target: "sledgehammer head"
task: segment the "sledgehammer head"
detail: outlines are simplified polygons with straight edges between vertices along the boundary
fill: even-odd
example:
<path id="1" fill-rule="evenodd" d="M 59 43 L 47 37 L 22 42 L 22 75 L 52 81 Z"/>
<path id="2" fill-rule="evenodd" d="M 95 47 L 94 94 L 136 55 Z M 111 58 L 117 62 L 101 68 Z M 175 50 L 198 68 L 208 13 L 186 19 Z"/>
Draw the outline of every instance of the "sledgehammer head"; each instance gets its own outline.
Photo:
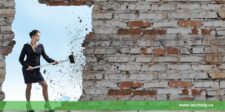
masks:
<path id="1" fill-rule="evenodd" d="M 75 63 L 74 55 L 69 55 L 69 59 L 70 63 Z"/>

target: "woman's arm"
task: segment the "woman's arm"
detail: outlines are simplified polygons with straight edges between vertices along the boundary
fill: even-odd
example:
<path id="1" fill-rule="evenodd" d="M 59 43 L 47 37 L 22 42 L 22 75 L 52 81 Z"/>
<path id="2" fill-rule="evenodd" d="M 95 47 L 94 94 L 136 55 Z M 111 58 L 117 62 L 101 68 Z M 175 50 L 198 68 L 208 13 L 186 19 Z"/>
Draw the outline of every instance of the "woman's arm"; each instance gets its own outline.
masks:
<path id="1" fill-rule="evenodd" d="M 24 60 L 25 54 L 26 56 L 26 53 L 25 48 L 26 50 L 25 46 L 26 48 L 25 44 L 22 49 L 21 53 L 19 57 L 19 61 L 21 64 L 22 65 L 26 68 L 30 67 L 29 66 Z"/>
<path id="2" fill-rule="evenodd" d="M 55 62 L 55 59 L 54 61 L 51 57 L 50 59 L 49 57 L 46 53 L 43 45 L 41 43 L 42 49 L 42 55 L 45 60 L 49 63 Z"/>

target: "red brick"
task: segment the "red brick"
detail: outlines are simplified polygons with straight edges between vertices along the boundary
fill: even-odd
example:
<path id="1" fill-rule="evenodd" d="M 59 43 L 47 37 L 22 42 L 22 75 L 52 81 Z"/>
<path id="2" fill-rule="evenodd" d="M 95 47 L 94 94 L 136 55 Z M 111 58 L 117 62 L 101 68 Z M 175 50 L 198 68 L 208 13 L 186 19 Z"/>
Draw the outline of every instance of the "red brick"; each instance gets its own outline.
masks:
<path id="1" fill-rule="evenodd" d="M 189 25 L 189 20 L 180 20 L 176 23 L 180 26 L 183 27 L 188 27 Z"/>
<path id="2" fill-rule="evenodd" d="M 190 20 L 190 27 L 197 27 L 202 26 L 203 22 L 202 24 L 202 21 L 196 21 L 192 20 L 191 22 Z"/>
<path id="3" fill-rule="evenodd" d="M 188 88 L 192 86 L 192 83 L 191 82 L 183 81 L 170 81 L 169 83 L 169 87 L 173 87 L 178 88 L 179 87 L 184 88 Z"/>
<path id="4" fill-rule="evenodd" d="M 133 93 L 134 96 L 155 96 L 156 95 L 156 91 L 154 90 L 135 90 Z"/>
<path id="5" fill-rule="evenodd" d="M 165 54 L 165 49 L 163 48 L 156 48 L 153 50 L 153 54 L 159 56 L 164 56 Z"/>
<path id="6" fill-rule="evenodd" d="M 193 29 L 192 30 L 192 34 L 195 35 L 211 35 L 211 34 L 213 30 L 214 29 L 199 29 L 195 28 Z"/>
<path id="7" fill-rule="evenodd" d="M 108 95 L 113 96 L 122 96 L 131 95 L 132 94 L 132 90 L 128 89 L 120 90 L 115 89 L 111 89 L 108 91 Z"/>
<path id="8" fill-rule="evenodd" d="M 187 89 L 183 89 L 182 91 L 183 95 L 189 95 L 189 90 Z"/>
<path id="9" fill-rule="evenodd" d="M 129 23 L 128 21 L 128 26 L 131 27 L 137 27 L 144 28 L 152 26 L 153 24 L 148 22 L 142 21 L 130 21 Z"/>
<path id="10" fill-rule="evenodd" d="M 167 53 L 170 54 L 174 54 L 178 55 L 179 53 L 179 49 L 177 48 L 167 48 Z"/>
<path id="11" fill-rule="evenodd" d="M 141 35 L 142 34 L 142 30 L 140 29 L 119 29 L 118 31 L 118 35 Z"/>
<path id="12" fill-rule="evenodd" d="M 141 87 L 143 84 L 139 82 L 138 82 L 124 81 L 126 82 L 121 82 L 119 83 L 119 87 L 122 89 L 128 89 L 135 88 L 133 89 Z"/>
<path id="13" fill-rule="evenodd" d="M 198 35 L 199 33 L 198 29 L 194 28 L 193 30 L 192 28 L 192 34 L 194 35 Z"/>
<path id="14" fill-rule="evenodd" d="M 167 32 L 167 30 L 163 29 L 153 29 L 151 30 L 145 30 L 143 34 L 146 35 L 151 35 L 149 36 L 156 35 L 165 35 Z"/>
<path id="15" fill-rule="evenodd" d="M 191 90 L 192 96 L 200 96 L 204 90 L 202 89 L 193 89 Z"/>
<path id="16" fill-rule="evenodd" d="M 176 23 L 181 27 L 197 27 L 202 26 L 202 21 L 190 20 L 180 20 Z"/>
<path id="17" fill-rule="evenodd" d="M 203 35 L 211 35 L 211 32 L 214 30 L 210 29 L 201 29 L 202 36 Z"/>

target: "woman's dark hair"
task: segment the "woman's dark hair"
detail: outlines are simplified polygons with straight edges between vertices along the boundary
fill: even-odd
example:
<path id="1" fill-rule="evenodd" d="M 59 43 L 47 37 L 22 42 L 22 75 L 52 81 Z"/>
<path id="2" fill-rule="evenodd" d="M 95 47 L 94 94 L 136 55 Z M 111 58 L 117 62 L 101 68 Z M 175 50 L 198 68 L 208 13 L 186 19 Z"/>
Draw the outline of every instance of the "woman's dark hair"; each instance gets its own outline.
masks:
<path id="1" fill-rule="evenodd" d="M 36 35 L 36 34 L 41 32 L 37 30 L 36 30 L 34 30 L 29 33 L 29 34 L 32 39 L 32 36 Z"/>

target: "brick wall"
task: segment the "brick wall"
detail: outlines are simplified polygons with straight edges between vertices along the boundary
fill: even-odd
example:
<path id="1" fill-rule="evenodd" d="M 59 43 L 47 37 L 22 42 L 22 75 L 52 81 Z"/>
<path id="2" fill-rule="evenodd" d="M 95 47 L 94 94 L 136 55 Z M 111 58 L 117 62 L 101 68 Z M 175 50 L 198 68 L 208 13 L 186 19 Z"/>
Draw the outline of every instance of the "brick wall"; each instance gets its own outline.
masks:
<path id="1" fill-rule="evenodd" d="M 15 11 L 15 5 L 14 0 L 0 0 L 0 100 L 3 100 L 5 97 L 5 95 L 3 91 L 2 90 L 2 85 L 4 81 L 6 73 L 6 69 L 5 56 L 6 56 L 11 52 L 13 47 L 15 43 L 15 41 L 13 41 L 14 35 L 14 34 L 11 29 L 12 29 L 12 26 L 11 26 L 14 19 Z"/>
<path id="2" fill-rule="evenodd" d="M 94 31 L 87 35 L 82 46 L 85 47 L 84 54 L 86 57 L 86 64 L 83 73 L 83 94 L 80 100 L 223 100 L 225 87 L 225 58 L 224 54 L 225 43 L 224 39 L 225 31 L 225 24 L 224 20 L 225 16 L 225 0 L 136 0 L 95 0 L 95 4 L 93 8 L 93 19 L 92 23 Z M 8 54 L 11 50 L 13 33 L 10 26 L 13 19 L 14 9 L 13 1 L 9 0 L 0 1 L 1 8 L 0 12 L 1 50 L 0 60 L 2 64 L 0 64 L 1 76 L 4 80 L 5 70 L 5 60 L 4 56 Z M 51 6 L 70 5 L 89 5 L 94 2 L 91 0 L 47 0 L 39 0 L 40 3 L 44 3 Z"/>
<path id="3" fill-rule="evenodd" d="M 225 20 L 225 2 L 222 0 L 96 0 L 93 10 L 93 32 L 88 35 L 84 42 L 86 60 L 86 64 L 83 75 L 83 94 L 80 100 L 221 100 L 225 99 L 224 95 L 225 85 L 225 55 L 224 57 L 225 49 Z"/>

